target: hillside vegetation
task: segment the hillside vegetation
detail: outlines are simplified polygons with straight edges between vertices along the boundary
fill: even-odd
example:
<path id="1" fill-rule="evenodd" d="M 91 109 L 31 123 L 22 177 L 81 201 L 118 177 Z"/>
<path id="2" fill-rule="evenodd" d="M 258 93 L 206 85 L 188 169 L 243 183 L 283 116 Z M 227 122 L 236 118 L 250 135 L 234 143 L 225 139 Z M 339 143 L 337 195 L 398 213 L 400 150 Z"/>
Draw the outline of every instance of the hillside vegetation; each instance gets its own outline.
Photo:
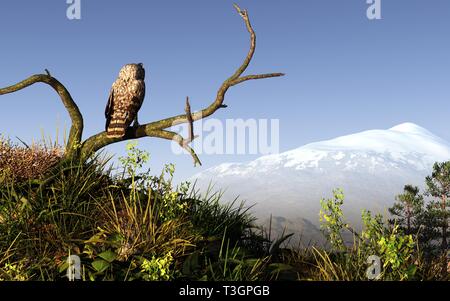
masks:
<path id="1" fill-rule="evenodd" d="M 149 154 L 137 148 L 136 142 L 127 145 L 128 156 L 120 158 L 120 169 L 112 170 L 109 157 L 99 154 L 81 163 L 77 161 L 60 161 L 62 151 L 60 147 L 43 145 L 19 146 L 2 139 L 0 145 L 0 280 L 43 280 L 50 281 L 67 279 L 68 259 L 72 254 L 80 257 L 80 280 L 154 281 L 187 280 L 229 281 L 234 280 L 408 280 L 448 280 L 448 272 L 442 268 L 443 256 L 429 240 L 425 242 L 418 234 L 405 229 L 403 220 L 395 219 L 390 223 L 368 212 L 361 214 L 365 228 L 362 233 L 356 233 L 345 221 L 341 208 L 344 201 L 343 191 L 336 190 L 332 199 L 322 201 L 321 219 L 323 231 L 331 247 L 325 250 L 314 247 L 303 249 L 284 248 L 285 243 L 293 236 L 289 234 L 269 241 L 270 230 L 257 227 L 249 209 L 241 203 L 224 204 L 220 202 L 221 193 L 209 191 L 202 196 L 195 188 L 195 183 L 183 183 L 175 187 L 171 182 L 176 168 L 169 163 L 158 175 L 152 175 L 151 171 L 139 172 L 148 164 Z M 346 246 L 342 239 L 343 231 L 353 231 L 354 245 Z M 380 259 L 380 266 L 376 265 L 374 254 Z"/>

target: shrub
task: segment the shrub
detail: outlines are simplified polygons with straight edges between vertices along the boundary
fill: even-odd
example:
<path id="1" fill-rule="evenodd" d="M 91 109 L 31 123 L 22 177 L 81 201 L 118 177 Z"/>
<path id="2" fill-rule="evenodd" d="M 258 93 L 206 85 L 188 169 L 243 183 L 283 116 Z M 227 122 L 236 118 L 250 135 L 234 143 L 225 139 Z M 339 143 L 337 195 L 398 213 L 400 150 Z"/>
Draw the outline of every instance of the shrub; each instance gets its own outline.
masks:
<path id="1" fill-rule="evenodd" d="M 390 227 L 384 223 L 381 215 L 374 216 L 368 211 L 362 211 L 363 231 L 359 234 L 343 221 L 343 213 L 341 208 L 344 202 L 344 195 L 342 190 L 335 190 L 333 199 L 321 201 L 322 208 L 320 212 L 322 228 L 332 247 L 332 252 L 313 249 L 313 255 L 317 265 L 319 280 L 368 280 L 367 273 L 369 259 L 373 256 L 380 258 L 382 265 L 377 279 L 384 280 L 408 280 L 413 279 L 417 269 L 414 256 L 417 242 L 415 242 L 412 235 L 406 235 L 398 231 L 398 226 Z M 342 233 L 345 229 L 354 234 L 354 246 L 346 246 L 342 238 Z"/>
<path id="2" fill-rule="evenodd" d="M 12 180 L 21 181 L 38 178 L 45 174 L 50 168 L 61 160 L 63 153 L 63 148 L 56 145 L 52 146 L 48 146 L 42 143 L 38 144 L 19 146 L 14 144 L 9 140 L 0 137 L 0 186 L 8 179 Z"/>

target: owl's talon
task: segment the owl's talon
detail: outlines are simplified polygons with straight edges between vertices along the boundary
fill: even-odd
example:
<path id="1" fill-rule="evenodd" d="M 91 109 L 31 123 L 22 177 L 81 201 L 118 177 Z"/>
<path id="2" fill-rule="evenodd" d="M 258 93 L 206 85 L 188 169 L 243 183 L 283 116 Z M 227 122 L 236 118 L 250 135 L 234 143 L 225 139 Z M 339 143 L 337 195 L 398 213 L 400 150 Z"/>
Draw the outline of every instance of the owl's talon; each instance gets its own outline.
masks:
<path id="1" fill-rule="evenodd" d="M 135 129 L 139 127 L 140 125 L 138 121 L 136 121 L 138 120 L 134 121 L 132 127 Z"/>

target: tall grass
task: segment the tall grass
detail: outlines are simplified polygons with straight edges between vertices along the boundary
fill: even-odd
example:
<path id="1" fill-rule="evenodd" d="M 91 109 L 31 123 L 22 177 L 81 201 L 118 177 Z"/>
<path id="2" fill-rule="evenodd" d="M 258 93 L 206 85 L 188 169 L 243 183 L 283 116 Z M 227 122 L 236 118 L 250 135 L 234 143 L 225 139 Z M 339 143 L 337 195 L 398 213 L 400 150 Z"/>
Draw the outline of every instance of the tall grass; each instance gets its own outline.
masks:
<path id="1" fill-rule="evenodd" d="M 258 226 L 248 207 L 237 199 L 229 203 L 223 203 L 223 192 L 214 192 L 211 186 L 204 195 L 187 182 L 173 188 L 174 167 L 168 164 L 158 176 L 137 172 L 149 158 L 148 153 L 136 149 L 134 144 L 128 147 L 129 155 L 121 159 L 123 172 L 113 173 L 109 157 L 100 154 L 85 162 L 66 162 L 62 164 L 43 164 L 49 154 L 58 163 L 58 151 L 43 147 L 25 148 L 3 142 L 2 147 L 7 150 L 9 160 L 0 153 L 0 206 L 0 280 L 64 280 L 69 266 L 67 259 L 72 254 L 81 257 L 82 280 L 207 280 L 218 281 L 297 280 L 366 280 L 367 256 L 376 251 L 382 255 L 387 265 L 384 280 L 437 280 L 435 269 L 440 260 L 430 261 L 420 256 L 420 251 L 413 253 L 410 239 L 382 226 L 379 220 L 367 214 L 363 216 L 369 227 L 356 238 L 353 246 L 327 250 L 312 247 L 300 249 L 282 247 L 290 237 L 289 232 L 274 241 L 270 236 L 271 229 L 265 229 Z M 325 202 L 321 214 L 330 224 L 325 223 L 323 229 L 334 231 L 332 243 L 339 243 L 340 228 L 331 225 L 348 226 L 340 220 L 343 214 L 339 209 L 344 194 L 338 194 L 336 199 Z M 42 167 L 30 172 L 15 168 L 17 162 L 33 162 Z M 414 271 L 407 270 L 414 265 Z"/>
<path id="2" fill-rule="evenodd" d="M 190 217 L 192 222 L 200 231 L 200 235 L 211 237 L 221 237 L 225 232 L 228 238 L 232 239 L 234 242 L 241 239 L 251 230 L 255 228 L 255 218 L 249 213 L 250 207 L 246 207 L 244 202 L 239 203 L 237 198 L 230 202 L 225 204 L 220 201 L 223 199 L 223 191 L 212 191 L 213 187 L 210 184 L 206 191 L 203 195 L 197 190 L 194 184 L 187 199 L 191 200 L 191 213 Z"/>

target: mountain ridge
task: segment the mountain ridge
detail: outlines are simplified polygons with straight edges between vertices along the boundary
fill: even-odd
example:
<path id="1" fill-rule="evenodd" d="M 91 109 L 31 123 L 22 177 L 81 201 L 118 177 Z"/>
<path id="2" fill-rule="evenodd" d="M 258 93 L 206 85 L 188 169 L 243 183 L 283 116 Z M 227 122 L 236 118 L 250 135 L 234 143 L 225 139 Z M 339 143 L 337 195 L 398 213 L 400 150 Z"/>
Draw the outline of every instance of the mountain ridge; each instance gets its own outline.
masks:
<path id="1" fill-rule="evenodd" d="M 430 172 L 435 161 L 445 161 L 450 159 L 450 144 L 427 130 L 413 123 L 403 123 L 386 130 L 370 130 L 322 141 L 307 144 L 298 148 L 278 154 L 267 155 L 246 163 L 224 163 L 192 176 L 200 190 L 213 182 L 217 188 L 225 189 L 225 202 L 238 196 L 254 205 L 253 212 L 262 223 L 267 225 L 267 218 L 271 215 L 293 228 L 296 220 L 301 228 L 310 223 L 319 228 L 318 214 L 320 209 L 320 199 L 331 196 L 333 188 L 343 188 L 347 198 L 343 208 L 351 223 L 360 226 L 360 213 L 363 208 L 385 214 L 394 201 L 397 194 L 401 193 L 405 184 L 412 184 L 424 188 L 424 179 Z M 308 226 L 305 230 L 319 240 L 317 230 Z M 302 229 L 291 229 L 295 232 L 301 232 Z"/>

